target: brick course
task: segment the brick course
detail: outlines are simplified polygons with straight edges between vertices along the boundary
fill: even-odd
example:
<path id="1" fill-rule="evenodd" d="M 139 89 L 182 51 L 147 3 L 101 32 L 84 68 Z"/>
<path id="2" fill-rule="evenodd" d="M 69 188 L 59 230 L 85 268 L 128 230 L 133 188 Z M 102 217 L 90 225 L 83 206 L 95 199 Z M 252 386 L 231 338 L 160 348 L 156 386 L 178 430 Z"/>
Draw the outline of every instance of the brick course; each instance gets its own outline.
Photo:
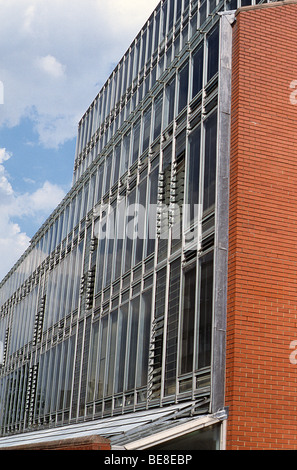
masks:
<path id="1" fill-rule="evenodd" d="M 228 291 L 226 390 L 226 402 L 230 411 L 227 430 L 227 448 L 232 450 L 243 449 L 297 449 L 297 403 L 295 397 L 297 385 L 297 365 L 290 363 L 290 343 L 297 338 L 297 106 L 290 103 L 290 82 L 297 79 L 297 2 L 281 2 L 263 6 L 242 8 L 237 13 L 233 31 L 231 139 L 230 172 L 230 225 Z"/>

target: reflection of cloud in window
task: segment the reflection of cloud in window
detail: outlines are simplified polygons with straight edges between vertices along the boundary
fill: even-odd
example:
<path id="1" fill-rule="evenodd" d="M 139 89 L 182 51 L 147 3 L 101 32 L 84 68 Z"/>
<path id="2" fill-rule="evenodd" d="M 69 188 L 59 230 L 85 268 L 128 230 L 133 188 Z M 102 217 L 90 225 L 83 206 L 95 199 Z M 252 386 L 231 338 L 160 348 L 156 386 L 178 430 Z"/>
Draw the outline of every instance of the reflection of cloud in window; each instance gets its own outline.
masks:
<path id="1" fill-rule="evenodd" d="M 0 366 L 3 362 L 4 348 L 3 342 L 1 341 L 0 341 Z"/>
<path id="2" fill-rule="evenodd" d="M 4 86 L 2 81 L 0 81 L 0 104 L 4 104 Z"/>

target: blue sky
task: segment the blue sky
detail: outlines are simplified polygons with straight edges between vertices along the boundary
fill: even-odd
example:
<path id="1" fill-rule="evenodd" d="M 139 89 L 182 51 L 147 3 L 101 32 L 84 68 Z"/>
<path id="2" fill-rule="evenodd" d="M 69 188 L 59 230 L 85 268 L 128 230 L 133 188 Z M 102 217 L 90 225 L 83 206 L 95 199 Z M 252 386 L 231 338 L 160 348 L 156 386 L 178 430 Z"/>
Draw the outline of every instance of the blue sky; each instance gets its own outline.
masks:
<path id="1" fill-rule="evenodd" d="M 74 0 L 0 0 L 1 27 L 0 32 L 0 85 L 3 85 L 4 101 L 0 92 L 0 278 L 2 279 L 28 246 L 30 239 L 71 187 L 78 122 L 157 4 L 158 0 Z"/>

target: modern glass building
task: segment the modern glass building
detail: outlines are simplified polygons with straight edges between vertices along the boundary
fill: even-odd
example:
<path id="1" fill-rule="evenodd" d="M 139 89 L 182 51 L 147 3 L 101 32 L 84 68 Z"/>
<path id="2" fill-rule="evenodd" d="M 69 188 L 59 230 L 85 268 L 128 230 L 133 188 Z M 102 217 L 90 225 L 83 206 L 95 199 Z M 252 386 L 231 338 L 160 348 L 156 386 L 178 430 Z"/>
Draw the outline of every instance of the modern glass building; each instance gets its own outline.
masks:
<path id="1" fill-rule="evenodd" d="M 227 251 L 228 245 L 228 160 L 230 151 L 231 29 L 235 9 L 252 2 L 240 0 L 162 0 L 154 11 L 79 122 L 72 189 L 32 239 L 29 248 L 0 284 L 0 432 L 3 437 L 89 423 L 111 423 L 113 419 L 128 416 L 135 424 L 140 416 L 151 417 L 158 411 L 175 417 L 175 424 L 196 422 L 196 428 L 185 427 L 183 437 L 194 430 L 197 435 L 188 439 L 196 447 L 200 437 L 206 448 L 223 448 L 224 426 L 227 414 L 224 404 Z M 150 426 L 145 437 L 155 435 L 156 429 Z"/>

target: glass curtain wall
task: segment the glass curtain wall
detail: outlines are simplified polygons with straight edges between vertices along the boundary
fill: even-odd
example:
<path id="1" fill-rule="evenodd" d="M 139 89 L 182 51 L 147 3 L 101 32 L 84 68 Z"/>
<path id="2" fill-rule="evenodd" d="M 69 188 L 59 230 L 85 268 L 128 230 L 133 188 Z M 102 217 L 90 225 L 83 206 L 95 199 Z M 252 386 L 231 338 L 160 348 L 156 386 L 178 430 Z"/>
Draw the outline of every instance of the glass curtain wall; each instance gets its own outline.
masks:
<path id="1" fill-rule="evenodd" d="M 227 1 L 164 0 L 159 4 L 82 119 L 79 125 L 73 187 L 32 240 L 31 246 L 0 285 L 0 428 L 3 435 L 40 426 L 71 423 L 80 418 L 102 416 L 170 403 L 210 393 L 213 278 L 213 259 L 216 177 L 218 55 L 218 17 L 209 13 L 233 6 Z"/>

